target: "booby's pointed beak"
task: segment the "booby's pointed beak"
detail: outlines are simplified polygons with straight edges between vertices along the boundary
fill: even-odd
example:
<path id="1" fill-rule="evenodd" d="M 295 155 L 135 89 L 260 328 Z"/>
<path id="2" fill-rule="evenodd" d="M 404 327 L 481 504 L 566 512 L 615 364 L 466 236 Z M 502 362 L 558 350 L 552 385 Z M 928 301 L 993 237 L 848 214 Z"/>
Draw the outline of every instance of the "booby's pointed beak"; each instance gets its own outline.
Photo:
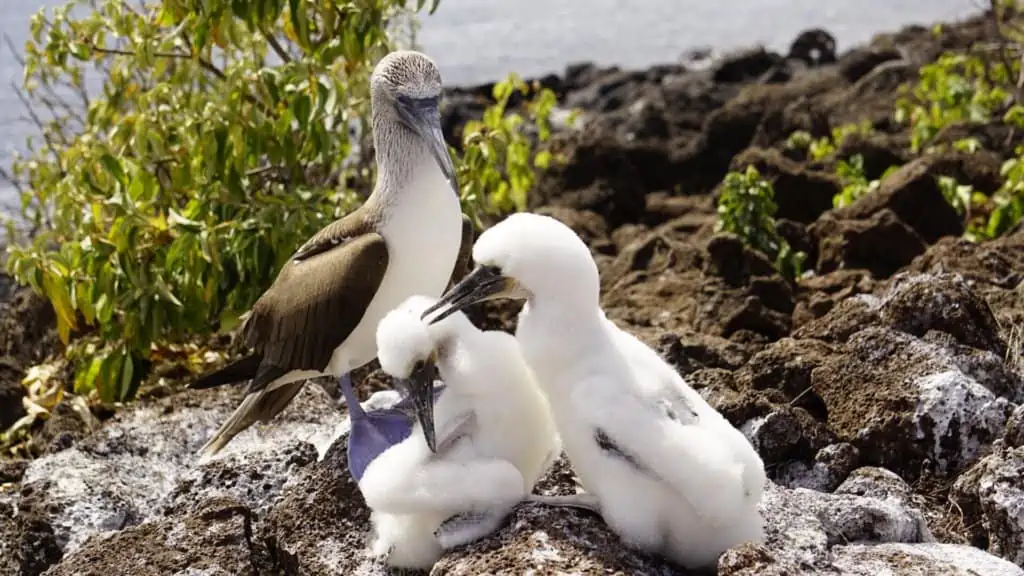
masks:
<path id="1" fill-rule="evenodd" d="M 443 174 L 448 181 L 456 195 L 459 195 L 459 187 L 455 169 L 444 138 L 440 123 L 439 104 L 439 97 L 413 98 L 405 96 L 399 96 L 396 100 L 396 108 L 400 118 L 405 125 L 419 135 L 425 142 Z"/>
<path id="2" fill-rule="evenodd" d="M 400 386 L 405 389 L 411 400 L 416 419 L 420 424 L 427 444 L 431 452 L 436 452 L 436 436 L 434 422 L 434 380 L 437 373 L 435 364 L 429 360 L 413 371 L 409 378 L 400 380 Z"/>
<path id="3" fill-rule="evenodd" d="M 454 286 L 437 302 L 422 313 L 421 319 L 425 320 L 427 316 L 440 310 L 440 312 L 430 320 L 428 324 L 433 324 L 457 312 L 477 303 L 500 298 L 520 298 L 526 296 L 516 281 L 511 278 L 502 275 L 499 268 L 491 266 L 479 266 Z"/>

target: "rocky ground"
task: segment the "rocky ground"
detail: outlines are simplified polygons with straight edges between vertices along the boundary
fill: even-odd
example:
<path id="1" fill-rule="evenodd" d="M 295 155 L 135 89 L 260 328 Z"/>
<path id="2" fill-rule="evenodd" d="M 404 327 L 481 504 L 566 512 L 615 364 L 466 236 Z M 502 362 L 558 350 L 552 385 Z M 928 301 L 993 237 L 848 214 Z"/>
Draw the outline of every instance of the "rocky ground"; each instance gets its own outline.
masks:
<path id="1" fill-rule="evenodd" d="M 973 155 L 949 152 L 912 160 L 906 152 L 909 135 L 890 118 L 898 87 L 944 49 L 963 48 L 992 34 L 981 16 L 934 35 L 926 28 L 906 28 L 839 55 L 826 48 L 812 59 L 805 46 L 822 32 L 802 34 L 787 57 L 757 49 L 723 58 L 697 71 L 673 64 L 635 72 L 581 65 L 544 80 L 566 104 L 586 110 L 582 129 L 558 137 L 569 162 L 544 176 L 533 199 L 535 209 L 570 224 L 589 243 L 601 269 L 605 306 L 610 318 L 655 346 L 756 445 L 773 479 L 763 503 L 769 541 L 728 550 L 719 561 L 719 575 L 829 574 L 1022 575 L 1024 563 L 1024 353 L 1024 229 L 980 246 L 960 239 L 964 224 L 942 197 L 933 176 L 948 174 L 987 193 L 998 186 L 998 166 L 1013 142 L 994 127 L 957 127 L 941 139 L 971 131 L 989 150 Z M 249 429 L 216 460 L 198 465 L 193 454 L 239 400 L 240 390 L 183 392 L 145 401 L 93 427 L 63 405 L 35 436 L 45 455 L 33 461 L 0 460 L 0 575 L 380 574 L 387 572 L 364 553 L 368 512 L 344 465 L 345 411 L 321 388 L 309 385 L 275 424 Z M 430 574 L 680 574 L 684 572 L 623 547 L 598 519 L 581 512 L 523 507 L 495 536 L 443 558 Z M 780 277 L 766 259 L 728 235 L 714 234 L 716 186 L 726 172 L 752 163 L 775 182 L 780 230 L 794 246 L 807 252 L 814 273 L 794 284 Z M 25 368 L 56 350 L 52 311 L 36 297 L 0 279 L 0 427 L 21 416 L 19 382 Z M 830 127 L 867 118 L 876 134 L 847 140 L 839 155 L 863 154 L 869 179 L 909 159 L 872 194 L 840 210 L 830 209 L 839 185 L 829 162 L 805 162 L 782 145 L 794 129 L 824 135 Z M 444 126 L 452 140 L 462 122 L 482 110 L 489 87 L 451 91 Z M 572 472 L 561 460 L 537 489 L 550 494 L 573 491 Z M 511 326 L 514 308 L 491 307 L 480 319 L 490 326 Z"/>

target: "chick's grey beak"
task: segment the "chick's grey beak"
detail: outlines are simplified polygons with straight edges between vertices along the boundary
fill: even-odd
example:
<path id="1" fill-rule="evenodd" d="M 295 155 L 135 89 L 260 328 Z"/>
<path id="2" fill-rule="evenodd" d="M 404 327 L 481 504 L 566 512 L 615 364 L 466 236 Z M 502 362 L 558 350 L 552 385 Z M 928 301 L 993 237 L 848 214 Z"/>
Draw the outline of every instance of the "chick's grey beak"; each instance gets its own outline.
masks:
<path id="1" fill-rule="evenodd" d="M 423 138 L 435 160 L 457 196 L 459 189 L 455 169 L 446 144 L 440 124 L 439 101 L 438 97 L 412 98 L 405 96 L 398 96 L 396 100 L 396 108 L 400 118 L 405 125 Z"/>
<path id="2" fill-rule="evenodd" d="M 434 424 L 434 381 L 436 374 L 436 367 L 431 363 L 426 363 L 424 366 L 414 371 L 409 378 L 402 380 L 401 384 L 406 390 L 411 400 L 416 419 L 420 424 L 427 444 L 431 452 L 436 452 L 436 436 Z"/>
<path id="3" fill-rule="evenodd" d="M 518 293 L 516 282 L 510 278 L 503 276 L 498 268 L 491 266 L 478 266 L 445 294 L 440 300 L 423 312 L 421 319 L 425 320 L 427 316 L 439 310 L 438 314 L 430 320 L 428 324 L 433 324 L 445 318 L 454 313 L 477 303 L 508 296 L 512 296 Z"/>

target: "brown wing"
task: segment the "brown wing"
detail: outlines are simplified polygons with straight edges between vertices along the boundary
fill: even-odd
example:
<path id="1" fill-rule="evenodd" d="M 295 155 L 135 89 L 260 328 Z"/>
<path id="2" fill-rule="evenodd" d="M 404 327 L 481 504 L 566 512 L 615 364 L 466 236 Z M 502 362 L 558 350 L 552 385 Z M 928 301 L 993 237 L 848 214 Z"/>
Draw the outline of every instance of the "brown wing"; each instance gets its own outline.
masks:
<path id="1" fill-rule="evenodd" d="M 268 373 L 268 378 L 255 377 L 250 386 L 250 393 L 263 387 L 271 380 L 270 375 L 287 373 L 292 370 L 325 370 L 335 348 L 343 342 L 360 322 L 367 307 L 376 293 L 387 268 L 389 257 L 383 236 L 370 230 L 370 225 L 344 224 L 344 219 L 325 228 L 306 243 L 296 254 L 303 258 L 293 258 L 282 270 L 273 284 L 254 305 L 242 333 L 243 342 L 261 356 L 260 371 Z"/>
<path id="2" fill-rule="evenodd" d="M 354 237 L 372 231 L 372 223 L 358 210 L 345 217 L 328 224 L 307 240 L 291 257 L 292 262 L 307 260 L 334 248 Z"/>
<path id="3" fill-rule="evenodd" d="M 469 272 L 472 266 L 472 251 L 474 240 L 475 232 L 473 224 L 471 220 L 467 215 L 463 214 L 462 231 L 462 236 L 460 248 L 450 281 L 449 288 L 457 283 Z"/>

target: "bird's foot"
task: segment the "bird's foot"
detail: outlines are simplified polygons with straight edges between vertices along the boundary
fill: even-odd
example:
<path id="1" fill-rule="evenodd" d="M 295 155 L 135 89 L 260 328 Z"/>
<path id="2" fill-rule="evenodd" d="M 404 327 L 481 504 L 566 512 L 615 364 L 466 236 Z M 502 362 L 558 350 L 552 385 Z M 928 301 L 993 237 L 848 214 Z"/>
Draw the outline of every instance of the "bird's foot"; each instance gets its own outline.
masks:
<path id="1" fill-rule="evenodd" d="M 509 515 L 510 509 L 474 511 L 457 514 L 448 518 L 434 531 L 434 535 L 441 547 L 446 551 L 481 539 L 491 534 L 499 529 Z"/>
<path id="2" fill-rule="evenodd" d="M 601 508 L 599 499 L 594 495 L 586 493 L 577 493 L 579 494 L 568 495 L 550 496 L 531 494 L 526 497 L 525 502 L 555 507 L 570 507 L 589 511 L 599 515 L 601 514 Z"/>
<path id="3" fill-rule="evenodd" d="M 343 386 L 352 387 L 353 384 L 350 372 L 346 372 L 338 378 L 339 385 Z"/>

